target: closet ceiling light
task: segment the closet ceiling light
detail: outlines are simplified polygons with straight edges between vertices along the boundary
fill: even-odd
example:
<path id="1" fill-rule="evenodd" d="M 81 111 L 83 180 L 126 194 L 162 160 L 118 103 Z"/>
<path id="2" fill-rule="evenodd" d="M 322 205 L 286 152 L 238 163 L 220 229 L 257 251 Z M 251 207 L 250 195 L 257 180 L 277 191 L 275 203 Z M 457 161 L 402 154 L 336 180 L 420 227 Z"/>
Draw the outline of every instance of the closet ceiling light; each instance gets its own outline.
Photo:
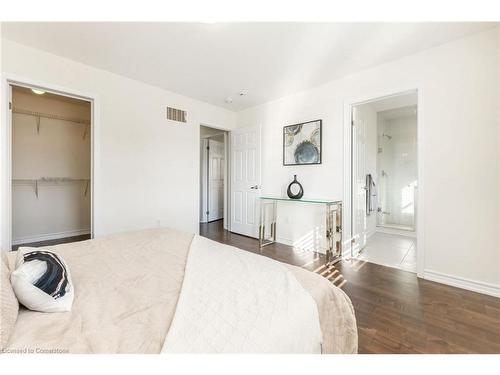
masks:
<path id="1" fill-rule="evenodd" d="M 38 94 L 36 95 L 41 95 L 45 94 L 45 91 L 37 89 L 31 89 L 33 93 Z"/>

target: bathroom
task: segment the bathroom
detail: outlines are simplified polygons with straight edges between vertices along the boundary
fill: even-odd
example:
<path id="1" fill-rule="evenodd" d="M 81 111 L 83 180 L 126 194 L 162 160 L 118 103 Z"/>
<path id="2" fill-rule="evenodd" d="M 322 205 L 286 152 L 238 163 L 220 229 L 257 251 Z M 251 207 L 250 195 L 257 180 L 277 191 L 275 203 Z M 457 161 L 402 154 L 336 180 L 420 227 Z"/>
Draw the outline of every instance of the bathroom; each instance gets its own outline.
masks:
<path id="1" fill-rule="evenodd" d="M 363 149 L 363 154 L 359 153 L 359 158 L 365 158 L 358 165 L 356 171 L 360 195 L 364 200 L 357 199 L 358 227 L 359 238 L 364 238 L 360 243 L 360 249 L 358 258 L 369 262 L 391 267 L 399 268 L 406 271 L 416 272 L 417 246 L 416 228 L 418 183 L 417 152 L 417 93 L 413 92 L 363 103 L 355 108 L 357 125 L 363 128 L 363 137 L 356 137 L 358 150 Z"/>

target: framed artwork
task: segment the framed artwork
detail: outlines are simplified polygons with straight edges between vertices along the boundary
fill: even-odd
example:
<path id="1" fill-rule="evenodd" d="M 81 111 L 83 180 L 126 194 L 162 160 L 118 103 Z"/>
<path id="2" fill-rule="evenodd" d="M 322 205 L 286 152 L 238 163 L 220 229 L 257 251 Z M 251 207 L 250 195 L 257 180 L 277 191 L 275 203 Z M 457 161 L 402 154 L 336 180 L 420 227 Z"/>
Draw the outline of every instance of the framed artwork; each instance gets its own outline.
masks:
<path id="1" fill-rule="evenodd" d="M 322 155 L 321 151 L 322 145 L 322 120 L 316 120 L 298 124 L 285 126 L 283 129 L 283 166 L 298 165 L 322 164 Z"/>

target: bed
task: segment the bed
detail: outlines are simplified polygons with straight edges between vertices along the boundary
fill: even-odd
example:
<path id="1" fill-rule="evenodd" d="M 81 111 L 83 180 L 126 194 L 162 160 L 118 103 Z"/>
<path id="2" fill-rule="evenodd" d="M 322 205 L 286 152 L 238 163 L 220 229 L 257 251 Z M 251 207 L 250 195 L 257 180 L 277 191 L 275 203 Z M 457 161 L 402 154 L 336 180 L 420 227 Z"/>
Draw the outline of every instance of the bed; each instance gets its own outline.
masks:
<path id="1" fill-rule="evenodd" d="M 76 296 L 70 313 L 42 313 L 20 308 L 4 351 L 11 352 L 27 350 L 38 352 L 100 353 L 243 352 L 270 353 L 296 352 L 317 353 L 357 353 L 357 330 L 353 306 L 345 293 L 317 274 L 194 235 L 170 229 L 160 228 L 114 235 L 86 241 L 46 247 L 64 258 L 70 269 Z M 8 252 L 7 267 L 12 270 L 15 262 L 16 252 Z M 3 282 L 2 293 L 10 286 Z M 9 324 L 2 315 L 2 326 Z"/>

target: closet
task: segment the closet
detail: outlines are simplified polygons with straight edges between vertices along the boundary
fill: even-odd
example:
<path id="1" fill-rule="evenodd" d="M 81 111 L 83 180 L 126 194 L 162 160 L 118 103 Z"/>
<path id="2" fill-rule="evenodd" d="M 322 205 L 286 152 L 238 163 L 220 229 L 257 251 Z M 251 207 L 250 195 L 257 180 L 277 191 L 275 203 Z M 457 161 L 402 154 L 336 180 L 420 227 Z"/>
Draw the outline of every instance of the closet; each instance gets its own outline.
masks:
<path id="1" fill-rule="evenodd" d="M 41 246 L 75 241 L 91 238 L 91 102 L 29 88 L 12 86 L 12 141 L 11 145 L 12 165 L 12 240 L 13 250 L 22 245 Z"/>

